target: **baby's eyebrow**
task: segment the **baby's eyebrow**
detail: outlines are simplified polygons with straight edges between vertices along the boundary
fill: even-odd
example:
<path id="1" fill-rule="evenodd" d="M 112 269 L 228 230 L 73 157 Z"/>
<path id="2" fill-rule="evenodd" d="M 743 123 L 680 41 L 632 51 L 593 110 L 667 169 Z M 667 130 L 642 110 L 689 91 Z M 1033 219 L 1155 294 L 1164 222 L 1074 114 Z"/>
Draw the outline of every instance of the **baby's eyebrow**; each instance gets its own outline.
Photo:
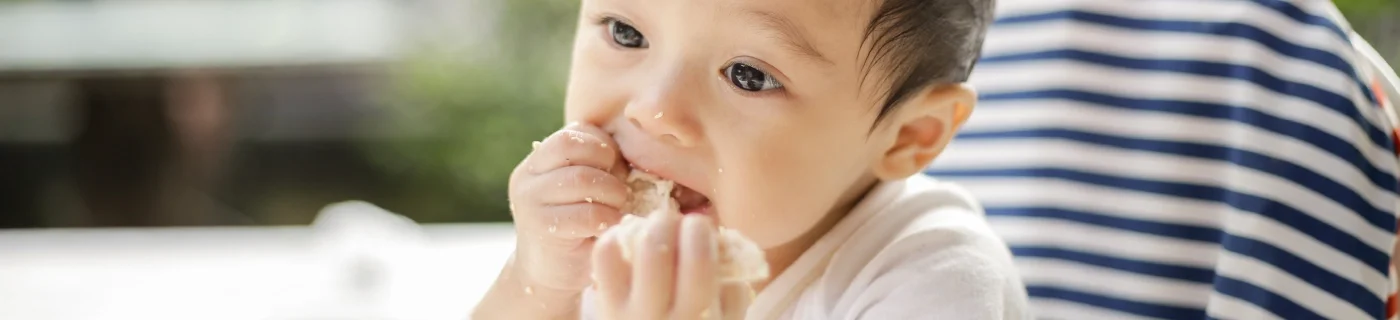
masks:
<path id="1" fill-rule="evenodd" d="M 760 21 L 764 27 L 777 33 L 777 38 L 789 49 L 798 56 L 808 58 L 818 62 L 824 63 L 829 65 L 833 63 L 825 57 L 811 45 L 800 28 L 785 16 L 766 11 L 749 9 L 744 12 Z"/>

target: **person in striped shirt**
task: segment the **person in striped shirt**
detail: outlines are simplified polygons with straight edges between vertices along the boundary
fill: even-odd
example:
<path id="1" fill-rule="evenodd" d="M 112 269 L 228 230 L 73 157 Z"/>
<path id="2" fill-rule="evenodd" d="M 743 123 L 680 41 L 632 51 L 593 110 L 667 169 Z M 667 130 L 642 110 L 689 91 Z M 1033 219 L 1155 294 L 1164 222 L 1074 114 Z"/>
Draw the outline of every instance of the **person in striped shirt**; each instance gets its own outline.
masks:
<path id="1" fill-rule="evenodd" d="M 1395 107 L 1400 96 L 1400 79 L 1394 71 L 1366 41 L 1353 32 L 1352 37 L 1352 43 L 1364 60 L 1360 71 L 1363 79 L 1370 79 L 1371 90 L 1376 98 L 1378 105 L 1390 121 L 1392 126 L 1390 132 L 1393 141 L 1397 146 L 1397 156 L 1400 156 L 1400 114 Z M 1396 250 L 1392 251 L 1390 275 L 1392 282 L 1391 290 L 1386 302 L 1386 319 L 1400 319 L 1400 310 L 1397 310 L 1397 289 L 1400 289 L 1400 279 L 1396 275 L 1397 268 L 1400 264 L 1400 257 L 1393 254 L 1400 251 L 1400 242 L 1396 242 Z"/>
<path id="2" fill-rule="evenodd" d="M 991 225 L 1012 247 L 1036 316 L 1046 319 L 1386 319 L 1386 298 L 1394 287 L 1388 278 L 1396 235 L 1397 171 L 1393 121 L 1372 86 L 1389 67 L 1365 51 L 1331 2 L 1309 0 L 1179 1 L 1002 0 L 972 82 L 980 91 L 981 106 L 946 152 L 925 173 L 966 187 L 984 203 Z"/>

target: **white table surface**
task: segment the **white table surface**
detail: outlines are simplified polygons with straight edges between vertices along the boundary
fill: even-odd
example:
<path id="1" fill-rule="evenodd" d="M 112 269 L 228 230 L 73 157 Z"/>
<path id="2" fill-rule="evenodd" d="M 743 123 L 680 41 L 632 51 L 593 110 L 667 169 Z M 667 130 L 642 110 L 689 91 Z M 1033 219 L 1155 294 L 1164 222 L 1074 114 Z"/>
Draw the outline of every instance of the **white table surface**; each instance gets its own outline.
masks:
<path id="1" fill-rule="evenodd" d="M 0 319 L 30 320 L 65 319 L 464 319 L 492 281 L 513 248 L 513 233 L 510 224 L 450 224 L 422 226 L 364 203 L 346 203 L 327 208 L 312 226 L 280 227 L 84 229 L 51 229 L 0 231 Z"/>

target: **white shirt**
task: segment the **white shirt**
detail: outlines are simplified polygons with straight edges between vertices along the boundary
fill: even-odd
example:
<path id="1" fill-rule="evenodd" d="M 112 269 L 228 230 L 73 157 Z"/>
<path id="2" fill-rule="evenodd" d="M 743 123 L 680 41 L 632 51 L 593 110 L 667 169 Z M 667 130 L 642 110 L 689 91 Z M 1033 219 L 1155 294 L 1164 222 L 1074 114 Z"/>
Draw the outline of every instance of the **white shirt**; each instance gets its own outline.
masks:
<path id="1" fill-rule="evenodd" d="M 908 179 L 885 183 L 876 187 L 844 218 L 756 296 L 745 317 L 750 320 L 767 319 L 1026 319 L 1026 292 L 1012 264 L 1010 250 L 992 232 L 984 219 L 981 207 L 960 187 L 917 175 Z M 583 297 L 582 319 L 595 319 L 592 292 L 588 289 Z"/>
<path id="2" fill-rule="evenodd" d="M 919 176 L 904 180 L 884 183 L 873 190 L 844 218 L 756 296 L 745 319 L 1026 319 L 1026 292 L 1013 266 L 1009 249 L 988 227 L 980 207 L 968 193 L 955 185 Z"/>

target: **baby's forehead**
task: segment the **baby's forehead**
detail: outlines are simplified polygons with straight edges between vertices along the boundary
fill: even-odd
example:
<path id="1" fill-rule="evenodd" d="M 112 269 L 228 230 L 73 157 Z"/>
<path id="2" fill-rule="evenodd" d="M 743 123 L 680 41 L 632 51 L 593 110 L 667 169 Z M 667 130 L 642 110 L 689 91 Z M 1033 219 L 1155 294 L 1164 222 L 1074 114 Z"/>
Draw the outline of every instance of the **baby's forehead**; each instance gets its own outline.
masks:
<path id="1" fill-rule="evenodd" d="M 731 0 L 735 5 L 726 6 L 729 10 L 744 11 L 759 11 L 768 12 L 798 20 L 804 25 L 863 28 L 876 6 L 885 0 L 759 0 L 755 1 Z M 859 22 L 859 24 L 846 24 L 849 22 Z M 842 22 L 837 25 L 833 22 Z"/>
<path id="2" fill-rule="evenodd" d="M 876 4 L 883 0 L 771 0 L 749 1 L 737 0 L 730 2 L 734 5 L 724 5 L 725 15 L 731 19 L 741 19 L 775 33 L 774 39 L 798 55 L 810 56 L 831 64 L 832 55 L 839 55 L 861 45 L 861 39 Z"/>

